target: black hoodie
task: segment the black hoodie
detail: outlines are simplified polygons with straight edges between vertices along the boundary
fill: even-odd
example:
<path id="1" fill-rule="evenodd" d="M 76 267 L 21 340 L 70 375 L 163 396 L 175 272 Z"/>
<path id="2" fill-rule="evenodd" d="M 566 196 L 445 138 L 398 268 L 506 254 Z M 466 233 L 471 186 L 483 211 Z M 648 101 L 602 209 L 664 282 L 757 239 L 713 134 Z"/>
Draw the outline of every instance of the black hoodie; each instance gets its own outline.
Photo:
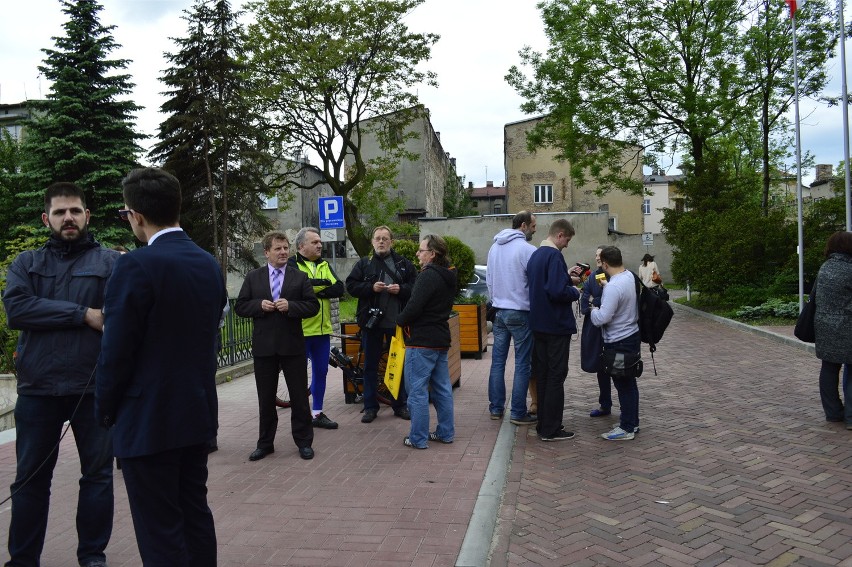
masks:
<path id="1" fill-rule="evenodd" d="M 448 320 L 456 294 L 456 271 L 433 264 L 427 264 L 415 280 L 411 297 L 403 310 L 397 318 L 397 323 L 405 329 L 405 346 L 438 349 L 449 349 L 451 342 Z"/>

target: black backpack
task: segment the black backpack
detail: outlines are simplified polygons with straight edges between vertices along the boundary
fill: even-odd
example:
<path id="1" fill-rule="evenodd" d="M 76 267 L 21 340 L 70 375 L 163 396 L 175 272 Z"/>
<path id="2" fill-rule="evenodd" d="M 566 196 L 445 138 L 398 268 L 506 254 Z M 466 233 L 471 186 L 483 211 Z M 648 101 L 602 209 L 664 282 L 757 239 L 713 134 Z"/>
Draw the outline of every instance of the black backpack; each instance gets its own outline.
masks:
<path id="1" fill-rule="evenodd" d="M 656 350 L 656 345 L 662 338 L 673 317 L 673 310 L 669 303 L 644 285 L 639 277 L 634 273 L 637 295 L 639 315 L 639 326 L 641 341 L 649 345 L 655 375 L 657 374 L 654 362 L 653 354 Z"/>

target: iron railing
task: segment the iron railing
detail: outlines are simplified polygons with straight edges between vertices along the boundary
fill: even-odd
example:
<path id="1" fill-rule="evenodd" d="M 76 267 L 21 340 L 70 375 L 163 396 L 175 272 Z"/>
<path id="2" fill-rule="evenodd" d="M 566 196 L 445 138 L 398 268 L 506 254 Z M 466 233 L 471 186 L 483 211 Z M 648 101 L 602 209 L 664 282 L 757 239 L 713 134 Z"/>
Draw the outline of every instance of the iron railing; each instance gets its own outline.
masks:
<path id="1" fill-rule="evenodd" d="M 253 322 L 251 318 L 244 318 L 236 315 L 234 309 L 235 299 L 230 297 L 229 302 L 230 309 L 225 317 L 224 326 L 220 329 L 221 347 L 218 353 L 218 368 L 226 367 L 252 358 L 252 338 Z"/>

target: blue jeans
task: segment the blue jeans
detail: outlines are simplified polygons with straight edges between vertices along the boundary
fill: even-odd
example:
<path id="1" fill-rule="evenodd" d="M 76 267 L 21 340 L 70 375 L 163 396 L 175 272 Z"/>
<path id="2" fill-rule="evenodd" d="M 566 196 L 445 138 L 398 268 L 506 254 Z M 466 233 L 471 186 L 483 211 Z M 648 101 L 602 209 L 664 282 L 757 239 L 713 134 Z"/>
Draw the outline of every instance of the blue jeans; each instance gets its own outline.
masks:
<path id="1" fill-rule="evenodd" d="M 633 432 L 635 428 L 639 426 L 639 394 L 637 381 L 635 377 L 627 378 L 613 376 L 612 380 L 617 392 L 621 410 L 620 419 L 620 427 L 627 432 Z M 619 352 L 630 353 L 638 353 L 641 347 L 640 334 L 639 332 L 614 343 L 604 343 L 604 348 L 612 348 Z"/>
<path id="2" fill-rule="evenodd" d="M 311 376 L 310 391 L 312 399 L 312 410 L 320 412 L 323 408 L 323 404 L 329 366 L 330 346 L 330 335 L 318 335 L 316 336 L 306 336 L 305 341 L 307 358 L 311 361 Z"/>
<path id="3" fill-rule="evenodd" d="M 364 355 L 364 367 L 363 392 L 364 410 L 380 410 L 376 395 L 378 386 L 378 365 L 384 349 L 385 341 L 389 342 L 395 333 L 395 328 L 375 328 L 371 329 L 361 329 Z M 405 384 L 406 378 L 403 372 L 402 382 L 397 399 L 393 403 L 391 407 L 395 410 L 405 407 Z"/>
<path id="4" fill-rule="evenodd" d="M 11 558 L 6 566 L 38 565 L 46 533 L 52 476 L 58 458 L 58 449 L 54 450 L 59 442 L 64 422 L 70 419 L 80 461 L 81 473 L 76 519 L 78 539 L 77 558 L 80 563 L 106 558 L 104 551 L 110 539 L 113 521 L 113 457 L 111 433 L 96 423 L 93 393 L 81 396 L 42 396 L 20 395 L 15 405 L 17 470 L 15 482 L 11 485 L 12 499 L 12 514 L 10 523 L 8 549 Z M 70 495 L 62 494 L 58 497 L 67 499 Z"/>
<path id="5" fill-rule="evenodd" d="M 437 413 L 437 422 L 436 433 L 441 440 L 449 442 L 454 440 L 454 411 L 451 380 L 449 375 L 446 351 L 432 349 L 407 347 L 404 365 L 404 373 L 406 377 L 407 403 L 411 418 L 409 439 L 413 445 L 420 448 L 426 447 L 429 433 L 429 389 L 431 386 L 431 397 Z"/>
<path id="6" fill-rule="evenodd" d="M 530 379 L 533 338 L 529 325 L 529 312 L 509 309 L 498 309 L 493 325 L 494 344 L 492 350 L 492 360 L 489 378 L 489 411 L 493 414 L 504 412 L 506 399 L 505 370 L 510 341 L 514 341 L 515 357 L 515 368 L 510 411 L 511 418 L 518 419 L 527 416 L 526 397 Z"/>

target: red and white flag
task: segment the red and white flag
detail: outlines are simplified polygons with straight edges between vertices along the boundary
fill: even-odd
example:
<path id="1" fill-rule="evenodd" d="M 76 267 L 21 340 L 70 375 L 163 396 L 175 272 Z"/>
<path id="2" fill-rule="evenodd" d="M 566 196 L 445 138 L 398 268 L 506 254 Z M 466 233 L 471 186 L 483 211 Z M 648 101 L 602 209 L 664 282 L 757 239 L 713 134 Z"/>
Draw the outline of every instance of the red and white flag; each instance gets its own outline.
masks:
<path id="1" fill-rule="evenodd" d="M 795 17 L 797 11 L 801 9 L 805 5 L 805 0 L 785 0 L 785 2 L 789 8 L 790 17 L 793 18 Z"/>

